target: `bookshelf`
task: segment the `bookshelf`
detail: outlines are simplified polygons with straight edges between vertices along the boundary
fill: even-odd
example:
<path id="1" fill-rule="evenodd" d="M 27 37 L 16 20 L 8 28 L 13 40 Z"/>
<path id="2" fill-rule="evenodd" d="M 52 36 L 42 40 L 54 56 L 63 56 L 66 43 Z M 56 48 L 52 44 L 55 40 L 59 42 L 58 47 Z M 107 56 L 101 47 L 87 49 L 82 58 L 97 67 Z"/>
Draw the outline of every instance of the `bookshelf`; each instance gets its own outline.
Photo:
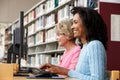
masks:
<path id="1" fill-rule="evenodd" d="M 41 0 L 39 3 L 34 6 L 29 10 L 25 13 L 24 18 L 24 24 L 25 32 L 29 34 L 27 34 L 28 50 L 28 54 L 27 59 L 29 64 L 27 65 L 30 66 L 38 66 L 43 63 L 47 63 L 46 62 L 54 64 L 58 64 L 61 56 L 63 52 L 65 49 L 59 46 L 56 40 L 56 35 L 54 31 L 54 28 L 58 22 L 59 22 L 65 18 L 70 18 L 71 20 L 73 16 L 72 15 L 70 11 L 74 6 L 78 6 L 91 7 L 87 4 L 89 0 L 45 0 Z M 10 25 L 12 29 L 12 30 L 9 31 L 13 32 L 12 31 L 16 26 L 17 25 L 17 21 Z M 98 7 L 96 2 L 96 6 L 93 7 L 93 9 L 97 9 L 95 8 Z M 98 1 L 96 0 L 90 0 L 91 1 Z M 53 61 L 56 60 L 56 62 Z"/>

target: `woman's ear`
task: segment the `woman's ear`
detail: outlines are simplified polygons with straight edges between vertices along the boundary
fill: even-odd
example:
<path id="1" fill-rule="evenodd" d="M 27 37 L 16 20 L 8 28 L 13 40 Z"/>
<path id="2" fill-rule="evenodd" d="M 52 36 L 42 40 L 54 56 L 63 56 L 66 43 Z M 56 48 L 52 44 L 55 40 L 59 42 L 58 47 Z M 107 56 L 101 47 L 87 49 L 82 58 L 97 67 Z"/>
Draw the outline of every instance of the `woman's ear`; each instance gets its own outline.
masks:
<path id="1" fill-rule="evenodd" d="M 66 36 L 67 40 L 70 40 L 70 37 L 68 36 Z"/>

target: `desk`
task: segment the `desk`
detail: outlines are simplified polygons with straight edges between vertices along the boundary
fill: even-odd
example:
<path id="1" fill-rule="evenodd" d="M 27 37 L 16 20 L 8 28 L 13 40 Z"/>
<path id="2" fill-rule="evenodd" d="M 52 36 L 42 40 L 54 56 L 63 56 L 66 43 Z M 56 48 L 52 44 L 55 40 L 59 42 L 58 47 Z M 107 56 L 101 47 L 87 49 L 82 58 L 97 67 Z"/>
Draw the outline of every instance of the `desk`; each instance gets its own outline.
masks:
<path id="1" fill-rule="evenodd" d="M 47 79 L 28 79 L 25 77 L 14 77 L 14 80 L 80 80 L 78 79 L 71 78 L 59 79 L 49 79 L 51 78 Z"/>
<path id="2" fill-rule="evenodd" d="M 14 80 L 66 80 L 64 79 L 53 79 L 47 78 L 35 79 L 28 79 L 25 77 L 14 77 Z"/>
<path id="3" fill-rule="evenodd" d="M 27 80 L 26 77 L 14 77 L 14 80 Z"/>

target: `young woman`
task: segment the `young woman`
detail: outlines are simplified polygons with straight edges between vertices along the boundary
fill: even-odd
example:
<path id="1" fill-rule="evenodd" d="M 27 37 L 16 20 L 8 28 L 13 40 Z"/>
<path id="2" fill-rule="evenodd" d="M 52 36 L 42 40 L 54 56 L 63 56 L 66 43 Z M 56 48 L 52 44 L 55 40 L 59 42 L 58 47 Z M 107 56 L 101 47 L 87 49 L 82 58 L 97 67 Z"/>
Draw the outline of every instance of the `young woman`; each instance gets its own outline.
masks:
<path id="1" fill-rule="evenodd" d="M 79 38 L 83 46 L 80 54 L 78 62 L 76 66 L 75 70 L 68 69 L 61 67 L 49 64 L 45 64 L 40 67 L 41 69 L 45 69 L 47 71 L 52 72 L 58 74 L 66 75 L 70 77 L 77 78 L 79 78 L 79 80 L 107 80 L 106 65 L 106 58 L 107 40 L 107 29 L 105 24 L 102 18 L 98 13 L 97 11 L 87 8 L 79 7 L 75 7 L 71 10 L 74 16 L 73 17 L 73 23 L 72 27 L 71 27 L 74 33 L 74 37 Z"/>

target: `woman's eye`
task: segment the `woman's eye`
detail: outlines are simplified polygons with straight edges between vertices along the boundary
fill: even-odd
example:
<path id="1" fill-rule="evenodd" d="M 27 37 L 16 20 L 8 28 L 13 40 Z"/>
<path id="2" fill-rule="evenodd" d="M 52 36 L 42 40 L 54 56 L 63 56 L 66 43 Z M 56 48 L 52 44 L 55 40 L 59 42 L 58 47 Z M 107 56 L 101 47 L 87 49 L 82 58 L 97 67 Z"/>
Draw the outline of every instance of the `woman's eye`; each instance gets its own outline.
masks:
<path id="1" fill-rule="evenodd" d="M 75 20 L 74 19 L 73 24 L 77 24 L 77 21 Z"/>
<path id="2" fill-rule="evenodd" d="M 74 21 L 75 24 L 77 24 L 77 21 Z"/>

